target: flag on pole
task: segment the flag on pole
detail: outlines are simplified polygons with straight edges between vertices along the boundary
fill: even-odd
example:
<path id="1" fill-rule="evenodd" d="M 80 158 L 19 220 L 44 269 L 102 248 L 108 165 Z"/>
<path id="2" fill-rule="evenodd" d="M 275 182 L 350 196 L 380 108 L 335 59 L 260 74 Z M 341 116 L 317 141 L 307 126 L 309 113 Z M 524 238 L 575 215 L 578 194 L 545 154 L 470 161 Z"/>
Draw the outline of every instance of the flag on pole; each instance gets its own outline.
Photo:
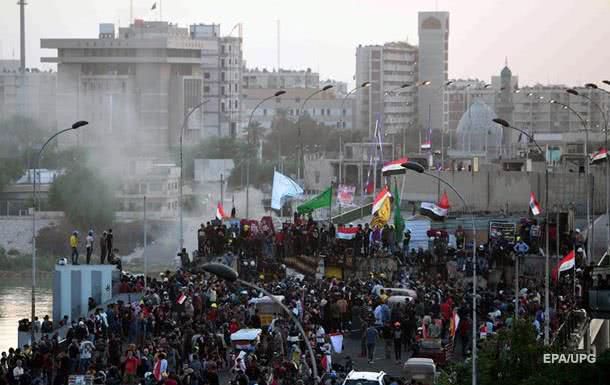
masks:
<path id="1" fill-rule="evenodd" d="M 408 157 L 404 157 L 399 159 L 388 162 L 386 162 L 382 168 L 382 172 L 383 176 L 388 176 L 402 174 L 406 174 L 406 168 L 403 167 L 402 164 L 408 162 Z"/>
<path id="2" fill-rule="evenodd" d="M 391 196 L 390 192 L 387 186 L 384 186 L 384 187 L 377 195 L 374 200 L 373 206 L 372 209 L 372 214 L 374 214 L 381 208 L 384 203 L 386 198 L 389 199 Z"/>
<path id="3" fill-rule="evenodd" d="M 394 216 L 395 238 L 395 242 L 401 242 L 403 236 L 405 225 L 404 219 L 402 216 L 400 208 L 400 198 L 396 181 L 395 182 L 393 195 L 394 201 L 393 200 L 394 210 Z"/>
<path id="4" fill-rule="evenodd" d="M 460 318 L 458 314 L 457 309 L 454 309 L 450 320 L 450 334 L 454 339 L 459 326 L 460 320 Z"/>
<path id="5" fill-rule="evenodd" d="M 534 192 L 531 192 L 530 194 L 530 198 L 529 205 L 533 216 L 538 216 L 541 212 L 541 208 L 537 200 L 536 199 Z"/>
<path id="6" fill-rule="evenodd" d="M 332 201 L 332 186 L 327 189 L 312 199 L 298 206 L 297 210 L 300 214 L 304 214 L 309 213 L 319 208 L 327 207 L 331 207 Z"/>
<path id="7" fill-rule="evenodd" d="M 603 148 L 601 148 L 596 152 L 590 155 L 590 164 L 593 165 L 601 163 L 608 160 L 608 154 L 607 149 Z"/>
<path id="8" fill-rule="evenodd" d="M 231 218 L 235 218 L 236 216 L 236 212 L 234 196 L 233 194 L 232 199 L 232 203 Z"/>
<path id="9" fill-rule="evenodd" d="M 295 181 L 288 177 L 276 171 L 274 173 L 272 192 L 271 207 L 276 210 L 281 210 L 281 204 L 282 198 L 287 197 L 292 197 L 303 194 L 303 190 Z"/>
<path id="10" fill-rule="evenodd" d="M 216 214 L 216 218 L 219 220 L 227 219 L 228 217 L 225 212 L 223 206 L 221 202 L 218 202 L 217 207 Z"/>
<path id="11" fill-rule="evenodd" d="M 157 6 L 157 5 L 156 1 L 155 4 L 154 2 L 151 8 L 151 10 L 155 10 Z"/>
<path id="12" fill-rule="evenodd" d="M 358 227 L 353 227 L 339 226 L 336 233 L 336 238 L 346 240 L 350 240 L 354 239 L 358 231 Z"/>
<path id="13" fill-rule="evenodd" d="M 391 214 L 391 200 L 390 202 L 391 195 L 387 186 L 385 186 L 380 192 L 374 200 L 372 214 L 373 212 L 373 218 L 371 221 L 371 226 L 374 227 L 381 228 L 386 225 L 390 218 Z"/>
<path id="14" fill-rule="evenodd" d="M 552 273 L 552 277 L 554 281 L 558 280 L 561 273 L 575 268 L 575 251 L 571 250 L 553 269 Z"/>
<path id="15" fill-rule="evenodd" d="M 428 217 L 435 221 L 443 221 L 447 217 L 450 206 L 449 200 L 446 190 L 441 197 L 440 201 L 437 203 L 426 202 L 422 202 L 420 206 L 420 214 Z"/>

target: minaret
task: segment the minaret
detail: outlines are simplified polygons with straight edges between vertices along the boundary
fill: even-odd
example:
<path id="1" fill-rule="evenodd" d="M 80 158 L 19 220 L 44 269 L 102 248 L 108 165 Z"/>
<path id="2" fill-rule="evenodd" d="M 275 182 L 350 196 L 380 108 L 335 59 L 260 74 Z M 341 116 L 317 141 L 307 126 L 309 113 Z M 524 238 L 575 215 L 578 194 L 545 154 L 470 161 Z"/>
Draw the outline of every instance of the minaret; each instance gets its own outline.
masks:
<path id="1" fill-rule="evenodd" d="M 513 122 L 513 115 L 514 107 L 513 100 L 512 77 L 512 73 L 508 66 L 508 61 L 505 57 L 505 65 L 500 74 L 500 91 L 496 97 L 496 113 L 498 117 L 509 122 Z M 504 149 L 504 153 L 508 155 L 508 150 L 512 144 L 513 130 L 510 128 L 503 127 L 502 145 Z"/>

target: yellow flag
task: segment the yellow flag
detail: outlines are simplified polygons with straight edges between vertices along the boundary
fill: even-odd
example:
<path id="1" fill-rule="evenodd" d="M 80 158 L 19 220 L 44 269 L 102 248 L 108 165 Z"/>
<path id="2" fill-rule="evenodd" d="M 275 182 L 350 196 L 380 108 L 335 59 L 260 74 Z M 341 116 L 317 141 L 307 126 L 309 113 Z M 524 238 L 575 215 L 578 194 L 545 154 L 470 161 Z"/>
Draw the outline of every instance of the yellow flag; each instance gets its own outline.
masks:
<path id="1" fill-rule="evenodd" d="M 371 221 L 371 227 L 376 228 L 374 227 L 381 228 L 389 221 L 391 214 L 391 206 L 390 197 L 386 196 L 383 201 L 379 209 L 375 212 Z"/>

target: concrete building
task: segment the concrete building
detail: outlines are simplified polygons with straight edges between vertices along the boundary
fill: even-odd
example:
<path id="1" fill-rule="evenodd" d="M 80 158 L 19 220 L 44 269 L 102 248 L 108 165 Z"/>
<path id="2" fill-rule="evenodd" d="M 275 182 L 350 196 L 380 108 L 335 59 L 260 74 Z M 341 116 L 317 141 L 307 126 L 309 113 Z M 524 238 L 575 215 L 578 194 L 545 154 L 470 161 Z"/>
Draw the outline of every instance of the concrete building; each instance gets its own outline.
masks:
<path id="1" fill-rule="evenodd" d="M 147 206 L 147 210 L 151 217 L 164 218 L 173 218 L 178 214 L 179 206 L 179 192 L 180 168 L 173 164 L 157 163 L 151 159 L 141 159 L 130 161 L 129 167 L 122 181 L 121 191 L 117 193 L 117 200 L 119 204 L 119 211 L 143 211 L 144 197 L 146 197 Z M 189 195 L 187 190 L 184 195 Z"/>
<path id="2" fill-rule="evenodd" d="M 103 143 L 129 147 L 132 155 L 161 149 L 177 142 L 185 111 L 203 98 L 202 52 L 210 47 L 206 41 L 191 38 L 188 28 L 182 28 L 168 22 L 135 20 L 129 27 L 119 28 L 118 34 L 113 24 L 100 24 L 99 38 L 59 39 L 41 39 L 41 48 L 56 50 L 56 56 L 42 57 L 41 62 L 58 64 L 57 95 L 57 120 L 60 127 L 68 126 L 76 120 L 83 119 L 90 121 L 91 126 L 74 136 L 63 136 L 61 142 L 67 142 L 75 136 L 78 143 L 93 147 Z M 189 126 L 186 139 L 199 139 L 204 135 L 201 127 Z"/>
<path id="3" fill-rule="evenodd" d="M 242 84 L 244 89 L 252 89 L 259 88 L 281 90 L 279 89 L 300 88 L 317 88 L 320 84 L 320 80 L 319 73 L 312 71 L 309 67 L 305 70 L 292 70 L 280 69 L 280 71 L 254 68 L 256 69 L 248 69 L 243 72 L 243 77 Z"/>
<path id="4" fill-rule="evenodd" d="M 357 92 L 355 96 L 356 102 L 356 129 L 367 130 L 372 138 L 375 129 L 376 121 L 380 118 L 383 128 L 383 132 L 389 134 L 400 134 L 416 120 L 416 113 L 417 87 L 412 87 L 396 90 L 403 84 L 416 84 L 418 77 L 418 48 L 405 42 L 393 42 L 380 45 L 358 46 L 356 50 L 356 85 L 370 80 L 371 86 Z"/>
<path id="5" fill-rule="evenodd" d="M 307 102 L 305 112 L 317 123 L 336 128 L 353 129 L 353 121 L 352 104 L 349 99 L 344 104 L 342 97 L 330 91 L 318 93 Z M 296 121 L 299 115 L 299 110 L 304 100 L 316 90 L 309 88 L 296 88 L 294 89 L 286 89 L 286 94 L 269 100 L 255 111 L 253 121 L 262 125 L 266 130 L 270 130 L 274 118 L 279 111 L 283 111 L 289 119 Z M 261 100 L 274 94 L 277 89 L 252 88 L 243 90 L 244 118 L 242 126 L 246 130 L 251 112 Z"/>
<path id="6" fill-rule="evenodd" d="M 420 81 L 431 81 L 431 87 L 421 87 L 418 92 L 418 114 L 420 127 L 429 128 L 432 132 L 442 129 L 443 105 L 443 86 L 448 79 L 449 22 L 449 12 L 419 12 L 418 22 L 419 40 L 418 77 Z"/>
<path id="7" fill-rule="evenodd" d="M 213 136 L 233 136 L 237 135 L 242 112 L 241 97 L 243 62 L 241 27 L 238 23 L 239 30 L 238 37 L 220 35 L 220 24 L 198 24 L 190 26 L 191 38 L 205 44 L 201 52 L 201 70 L 203 74 L 203 99 L 209 101 L 201 108 L 203 115 L 203 129 L 202 138 Z M 201 102 L 200 97 L 195 104 Z"/>
<path id="8" fill-rule="evenodd" d="M 57 74 L 53 72 L 42 72 L 35 68 L 27 69 L 25 73 L 19 72 L 19 61 L 9 60 L 0 60 L 0 119 L 9 119 L 15 116 L 21 116 L 33 119 L 42 129 L 49 130 L 57 127 L 56 110 L 56 84 Z"/>

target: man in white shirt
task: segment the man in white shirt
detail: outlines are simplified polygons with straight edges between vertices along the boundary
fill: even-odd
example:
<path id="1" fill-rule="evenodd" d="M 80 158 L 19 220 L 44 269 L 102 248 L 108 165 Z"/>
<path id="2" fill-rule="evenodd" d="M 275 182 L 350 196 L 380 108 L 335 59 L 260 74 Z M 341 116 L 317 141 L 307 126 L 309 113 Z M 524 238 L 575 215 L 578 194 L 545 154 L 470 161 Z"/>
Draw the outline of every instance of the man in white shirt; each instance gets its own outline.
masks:
<path id="1" fill-rule="evenodd" d="M 92 352 L 96 349 L 93 343 L 87 339 L 84 339 L 80 344 L 79 351 L 80 349 L 80 358 L 79 369 L 81 373 L 85 373 L 88 369 L 92 356 Z"/>
<path id="2" fill-rule="evenodd" d="M 20 379 L 24 374 L 24 370 L 22 366 L 22 361 L 17 359 L 15 368 L 13 370 L 13 376 L 16 384 L 20 384 Z"/>
<path id="3" fill-rule="evenodd" d="M 90 265 L 91 254 L 92 256 L 93 245 L 94 241 L 93 230 L 89 230 L 88 234 L 86 238 L 86 263 Z"/>

